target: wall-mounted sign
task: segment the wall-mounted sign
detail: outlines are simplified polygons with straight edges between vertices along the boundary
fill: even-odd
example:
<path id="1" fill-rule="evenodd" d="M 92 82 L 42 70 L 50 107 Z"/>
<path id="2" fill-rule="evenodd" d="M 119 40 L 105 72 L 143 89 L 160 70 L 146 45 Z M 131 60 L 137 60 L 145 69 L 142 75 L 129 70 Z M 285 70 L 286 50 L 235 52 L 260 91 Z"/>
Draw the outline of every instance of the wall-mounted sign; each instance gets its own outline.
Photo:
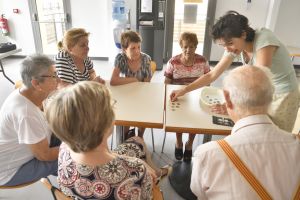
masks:
<path id="1" fill-rule="evenodd" d="M 152 13 L 152 1 L 154 0 L 141 0 L 141 13 Z"/>

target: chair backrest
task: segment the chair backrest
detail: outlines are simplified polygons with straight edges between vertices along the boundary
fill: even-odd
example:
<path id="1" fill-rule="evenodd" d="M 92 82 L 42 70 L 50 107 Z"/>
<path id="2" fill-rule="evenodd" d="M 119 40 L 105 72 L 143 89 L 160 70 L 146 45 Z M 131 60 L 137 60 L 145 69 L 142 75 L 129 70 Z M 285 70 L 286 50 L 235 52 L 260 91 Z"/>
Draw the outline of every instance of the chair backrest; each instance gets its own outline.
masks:
<path id="1" fill-rule="evenodd" d="M 56 196 L 54 197 L 58 200 L 71 200 L 73 199 L 67 196 L 60 190 L 56 188 L 55 187 L 53 191 L 53 187 L 52 184 L 47 180 L 49 179 L 43 178 L 39 180 L 47 187 L 45 188 L 49 189 L 51 191 L 53 196 Z"/>
<path id="2" fill-rule="evenodd" d="M 19 80 L 15 82 L 15 89 L 16 89 L 20 88 L 23 84 L 22 80 Z"/>
<path id="3" fill-rule="evenodd" d="M 150 64 L 152 75 L 153 75 L 156 70 L 156 66 L 157 68 L 156 63 L 155 61 L 151 61 Z"/>
<path id="4" fill-rule="evenodd" d="M 33 184 L 38 181 L 33 181 L 31 182 L 30 182 L 18 185 L 12 186 L 0 186 L 0 189 L 15 189 L 22 188 Z"/>

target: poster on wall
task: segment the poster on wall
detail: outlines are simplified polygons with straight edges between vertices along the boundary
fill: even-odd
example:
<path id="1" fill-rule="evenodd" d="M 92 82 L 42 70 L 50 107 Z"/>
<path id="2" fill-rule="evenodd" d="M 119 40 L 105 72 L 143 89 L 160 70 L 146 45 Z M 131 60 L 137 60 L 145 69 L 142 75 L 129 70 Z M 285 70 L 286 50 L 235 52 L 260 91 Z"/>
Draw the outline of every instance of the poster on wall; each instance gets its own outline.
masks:
<path id="1" fill-rule="evenodd" d="M 141 0 L 141 13 L 152 13 L 152 0 Z"/>

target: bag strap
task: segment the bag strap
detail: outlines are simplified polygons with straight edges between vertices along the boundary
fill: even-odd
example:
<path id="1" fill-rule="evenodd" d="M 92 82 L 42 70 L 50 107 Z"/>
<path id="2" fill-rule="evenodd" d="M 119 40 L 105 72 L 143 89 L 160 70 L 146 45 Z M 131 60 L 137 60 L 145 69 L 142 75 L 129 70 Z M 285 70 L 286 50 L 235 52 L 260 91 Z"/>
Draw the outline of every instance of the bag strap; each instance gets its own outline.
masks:
<path id="1" fill-rule="evenodd" d="M 300 198 L 300 182 L 299 185 L 296 191 L 294 196 L 294 200 L 299 200 Z"/>
<path id="2" fill-rule="evenodd" d="M 299 181 L 298 187 L 296 191 L 294 196 L 294 200 L 299 200 L 300 198 L 300 183 Z M 300 141 L 300 130 L 299 133 L 296 135 Z"/>
<path id="3" fill-rule="evenodd" d="M 272 200 L 272 198 L 266 190 L 260 183 L 253 174 L 247 167 L 239 157 L 225 140 L 218 140 L 217 142 L 222 149 L 231 161 L 243 176 L 260 197 L 261 199 L 266 200 Z"/>

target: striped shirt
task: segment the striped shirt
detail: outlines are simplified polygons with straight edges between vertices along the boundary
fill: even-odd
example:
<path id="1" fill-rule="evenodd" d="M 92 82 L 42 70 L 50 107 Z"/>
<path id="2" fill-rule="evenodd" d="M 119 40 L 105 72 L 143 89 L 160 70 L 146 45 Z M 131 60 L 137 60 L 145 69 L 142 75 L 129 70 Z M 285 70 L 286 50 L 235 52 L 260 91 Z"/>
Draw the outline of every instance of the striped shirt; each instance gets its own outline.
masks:
<path id="1" fill-rule="evenodd" d="M 93 69 L 93 64 L 90 58 L 88 57 L 84 60 L 84 64 L 85 68 L 84 67 L 84 72 L 79 71 L 70 55 L 67 51 L 61 51 L 55 56 L 55 60 L 56 64 L 55 64 L 58 76 L 62 81 L 72 84 L 74 84 L 80 81 L 90 80 L 90 76 L 89 71 Z"/>

